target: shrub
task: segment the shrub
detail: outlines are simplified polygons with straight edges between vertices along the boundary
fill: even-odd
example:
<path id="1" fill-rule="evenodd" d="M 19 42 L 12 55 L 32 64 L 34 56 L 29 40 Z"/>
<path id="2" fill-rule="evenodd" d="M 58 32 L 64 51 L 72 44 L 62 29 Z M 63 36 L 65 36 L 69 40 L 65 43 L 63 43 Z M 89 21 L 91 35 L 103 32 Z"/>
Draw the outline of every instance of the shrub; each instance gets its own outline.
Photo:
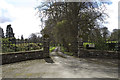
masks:
<path id="1" fill-rule="evenodd" d="M 35 44 L 31 43 L 29 44 L 26 46 L 24 46 L 30 49 L 28 50 L 32 50 L 41 49 L 40 45 L 39 47 L 38 44 Z"/>

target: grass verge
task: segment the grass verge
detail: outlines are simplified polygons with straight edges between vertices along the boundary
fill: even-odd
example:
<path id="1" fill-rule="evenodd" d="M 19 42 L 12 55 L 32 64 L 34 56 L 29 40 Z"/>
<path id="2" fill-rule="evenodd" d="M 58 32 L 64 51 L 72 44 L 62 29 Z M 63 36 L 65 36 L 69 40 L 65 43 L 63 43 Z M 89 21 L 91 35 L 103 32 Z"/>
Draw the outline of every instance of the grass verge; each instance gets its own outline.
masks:
<path id="1" fill-rule="evenodd" d="M 73 53 L 69 52 L 66 52 L 64 47 L 61 47 L 61 52 L 62 52 L 67 55 L 72 56 L 73 56 Z"/>
<path id="2" fill-rule="evenodd" d="M 49 50 L 51 52 L 57 47 L 53 47 L 51 46 Z"/>

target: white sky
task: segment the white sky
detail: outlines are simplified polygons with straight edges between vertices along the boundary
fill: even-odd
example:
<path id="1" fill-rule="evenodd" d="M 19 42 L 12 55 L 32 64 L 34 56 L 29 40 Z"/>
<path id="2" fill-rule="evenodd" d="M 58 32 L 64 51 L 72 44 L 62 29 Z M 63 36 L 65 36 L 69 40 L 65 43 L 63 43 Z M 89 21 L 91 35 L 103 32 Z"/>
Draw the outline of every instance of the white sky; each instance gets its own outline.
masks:
<path id="1" fill-rule="evenodd" d="M 32 33 L 40 32 L 41 29 L 39 25 L 40 25 L 40 20 L 38 16 L 36 15 L 37 11 L 36 12 L 35 8 L 37 4 L 37 1 L 35 0 L 0 0 L 0 25 L 4 30 L 5 33 L 6 31 L 6 26 L 9 24 L 13 25 L 10 27 L 12 27 L 15 34 L 15 37 L 18 38 L 18 37 L 20 38 L 22 34 L 24 37 L 25 38 L 30 37 L 28 36 Z"/>
<path id="2" fill-rule="evenodd" d="M 107 26 L 109 30 L 112 31 L 114 29 L 118 29 L 118 3 L 120 0 L 111 0 L 112 2 L 112 4 L 111 5 L 107 5 L 107 11 L 106 12 L 108 13 L 109 17 L 107 20 L 108 22 L 108 24 L 106 24 L 106 28 Z M 119 19 L 119 21 L 120 21 L 120 20 Z"/>
<path id="3" fill-rule="evenodd" d="M 35 8 L 39 3 L 38 4 L 37 0 L 0 0 L 0 28 L 1 26 L 4 30 L 5 33 L 6 31 L 6 26 L 9 24 L 11 24 L 14 32 L 15 34 L 15 36 L 17 39 L 19 35 L 19 39 L 22 34 L 24 37 L 25 38 L 30 37 L 28 36 L 32 33 L 40 32 L 41 28 L 39 25 L 40 25 L 40 20 L 38 16 L 35 16 L 37 11 L 36 12 Z M 107 20 L 109 23 L 105 26 L 111 31 L 116 28 L 118 28 L 118 0 L 111 0 L 113 3 L 111 5 L 107 5 L 107 11 L 105 11 L 109 14 L 109 18 Z"/>

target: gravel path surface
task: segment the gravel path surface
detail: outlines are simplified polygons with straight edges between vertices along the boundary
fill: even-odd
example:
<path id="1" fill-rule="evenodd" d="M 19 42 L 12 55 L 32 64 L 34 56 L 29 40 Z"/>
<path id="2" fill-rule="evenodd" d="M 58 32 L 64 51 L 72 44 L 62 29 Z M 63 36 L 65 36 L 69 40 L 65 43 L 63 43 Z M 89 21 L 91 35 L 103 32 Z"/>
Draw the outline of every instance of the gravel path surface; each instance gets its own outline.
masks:
<path id="1" fill-rule="evenodd" d="M 51 58 L 42 59 L 26 61 L 20 62 L 18 63 L 8 64 L 0 66 L 1 68 L 2 66 L 2 77 L 5 78 L 118 78 L 118 67 L 117 60 L 111 60 L 106 59 L 102 60 L 103 59 L 98 60 L 94 59 L 89 59 L 77 58 L 70 56 L 64 55 L 64 54 L 60 52 L 55 52 L 55 51 L 51 53 L 50 52 Z"/>

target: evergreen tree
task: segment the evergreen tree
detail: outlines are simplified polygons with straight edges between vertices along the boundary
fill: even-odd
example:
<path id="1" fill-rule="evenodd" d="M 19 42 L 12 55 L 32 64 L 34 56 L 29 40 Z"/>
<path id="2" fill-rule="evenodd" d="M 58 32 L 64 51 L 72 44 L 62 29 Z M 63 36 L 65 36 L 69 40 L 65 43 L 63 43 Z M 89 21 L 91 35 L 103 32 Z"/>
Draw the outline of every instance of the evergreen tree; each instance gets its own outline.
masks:
<path id="1" fill-rule="evenodd" d="M 14 36 L 13 30 L 11 26 L 11 24 L 9 24 L 8 26 L 7 24 L 6 33 L 6 38 L 9 38 L 9 40 L 12 44 L 16 43 L 16 40 Z"/>
<path id="2" fill-rule="evenodd" d="M 11 24 L 9 24 L 8 26 L 7 24 L 6 33 L 6 38 L 14 38 L 14 35 L 13 30 L 11 26 Z"/>
<path id="3" fill-rule="evenodd" d="M 24 40 L 23 35 L 21 35 L 21 40 Z"/>
<path id="4" fill-rule="evenodd" d="M 2 28 L 0 26 L 0 38 L 4 38 L 4 32 Z"/>

